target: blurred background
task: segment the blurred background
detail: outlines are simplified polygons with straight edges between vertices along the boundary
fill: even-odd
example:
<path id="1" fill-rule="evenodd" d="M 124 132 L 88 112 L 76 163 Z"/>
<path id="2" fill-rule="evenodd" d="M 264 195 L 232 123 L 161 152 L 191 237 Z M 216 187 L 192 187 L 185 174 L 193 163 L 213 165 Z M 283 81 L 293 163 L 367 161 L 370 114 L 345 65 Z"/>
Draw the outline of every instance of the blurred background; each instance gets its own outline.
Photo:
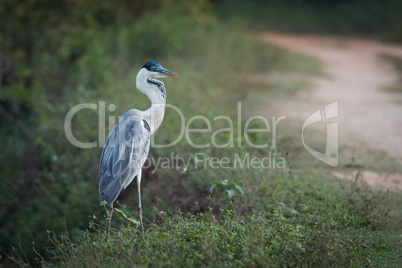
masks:
<path id="1" fill-rule="evenodd" d="M 80 103 L 100 103 L 117 105 L 114 111 L 106 110 L 106 118 L 122 116 L 130 108 L 147 109 L 150 101 L 135 89 L 136 74 L 143 64 L 150 60 L 158 61 L 165 67 L 181 75 L 179 80 L 166 80 L 167 102 L 180 108 L 188 119 L 197 114 L 212 118 L 218 115 L 236 116 L 237 101 L 244 101 L 244 116 L 259 113 L 252 107 L 263 107 L 261 91 L 272 100 L 282 101 L 309 87 L 305 82 L 282 79 L 279 75 L 269 83 L 257 78 L 273 72 L 289 72 L 316 76 L 321 74 L 321 63 L 313 57 L 288 52 L 258 40 L 261 33 L 273 31 L 291 34 L 308 34 L 363 38 L 395 43 L 402 43 L 402 2 L 397 0 L 370 1 L 274 0 L 266 1 L 214 0 L 152 0 L 148 1 L 126 0 L 109 1 L 105 0 L 3 0 L 0 4 L 0 244 L 3 259 L 13 248 L 30 260 L 38 258 L 31 246 L 34 240 L 36 250 L 43 255 L 48 244 L 47 230 L 79 239 L 88 229 L 89 218 L 93 215 L 102 218 L 105 210 L 98 205 L 98 168 L 102 148 L 79 149 L 67 141 L 64 131 L 64 119 L 69 110 Z M 143 204 L 145 216 L 152 221 L 154 210 L 177 209 L 195 213 L 207 210 L 210 185 L 216 180 L 231 179 L 245 189 L 256 187 L 270 189 L 270 182 L 261 182 L 261 176 L 275 177 L 279 171 L 271 171 L 268 175 L 262 171 L 227 170 L 196 170 L 187 173 L 173 167 L 155 172 L 146 171 L 143 180 Z M 73 118 L 73 132 L 77 139 L 86 142 L 98 141 L 98 110 L 82 110 Z M 188 160 L 198 152 L 220 157 L 238 152 L 247 153 L 247 148 L 230 148 L 223 150 L 212 148 L 195 151 L 184 139 L 173 148 L 151 149 L 150 155 L 154 157 L 169 156 L 172 151 Z M 306 154 L 301 146 L 293 143 L 291 137 L 284 134 L 279 137 L 278 148 L 271 149 L 291 162 L 299 169 L 306 166 Z M 155 136 L 158 143 L 175 141 L 180 124 L 174 112 L 167 112 L 164 123 Z M 132 185 L 119 197 L 119 202 L 127 205 L 129 210 L 136 211 L 136 188 Z M 386 165 L 384 160 L 378 169 L 396 171 L 398 164 Z M 205 143 L 211 136 L 193 137 L 200 144 Z M 222 135 L 217 137 L 221 144 L 225 144 L 229 138 Z M 402 66 L 399 59 L 391 59 L 393 66 Z M 254 204 L 264 199 L 263 195 L 255 195 Z M 268 107 L 264 112 L 270 115 L 278 113 Z M 223 201 L 218 198 L 213 206 L 223 206 Z M 373 156 L 365 163 L 379 163 Z M 255 139 L 267 139 L 256 134 Z M 287 152 L 292 152 L 292 159 L 287 157 Z"/>

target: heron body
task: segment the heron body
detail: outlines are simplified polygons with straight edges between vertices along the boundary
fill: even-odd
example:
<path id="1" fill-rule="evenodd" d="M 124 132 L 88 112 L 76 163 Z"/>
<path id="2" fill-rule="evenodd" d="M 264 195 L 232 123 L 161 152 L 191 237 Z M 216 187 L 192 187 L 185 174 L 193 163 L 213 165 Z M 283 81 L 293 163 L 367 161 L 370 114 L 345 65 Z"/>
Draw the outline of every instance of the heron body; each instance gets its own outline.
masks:
<path id="1" fill-rule="evenodd" d="M 138 209 L 142 233 L 144 233 L 142 214 L 140 187 L 142 171 L 142 167 L 147 158 L 150 147 L 150 136 L 158 129 L 162 122 L 164 115 L 166 100 L 166 90 L 163 83 L 155 78 L 162 78 L 167 76 L 176 77 L 180 76 L 164 68 L 157 62 L 152 61 L 145 64 L 138 73 L 136 80 L 136 86 L 142 93 L 146 94 L 151 101 L 152 105 L 147 111 L 141 111 L 136 109 L 132 109 L 126 112 L 113 129 L 107 139 L 102 153 L 100 166 L 99 201 L 106 204 L 109 210 L 107 234 L 106 239 L 107 239 L 113 212 L 113 204 L 119 196 L 120 192 L 126 188 L 136 177 L 138 189 Z"/>

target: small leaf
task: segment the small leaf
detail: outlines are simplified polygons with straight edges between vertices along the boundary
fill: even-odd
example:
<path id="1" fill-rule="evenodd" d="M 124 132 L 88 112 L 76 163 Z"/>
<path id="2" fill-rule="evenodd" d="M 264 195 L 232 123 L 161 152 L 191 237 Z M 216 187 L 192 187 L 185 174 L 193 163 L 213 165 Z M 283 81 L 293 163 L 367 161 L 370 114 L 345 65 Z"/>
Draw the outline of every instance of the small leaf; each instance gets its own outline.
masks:
<path id="1" fill-rule="evenodd" d="M 233 189 L 229 189 L 231 190 L 226 190 L 226 191 L 228 194 L 229 198 L 232 198 L 234 194 L 235 193 Z"/>
<path id="2" fill-rule="evenodd" d="M 244 192 L 242 188 L 238 185 L 236 183 L 235 188 L 238 189 L 241 194 L 244 194 Z"/>
<path id="3" fill-rule="evenodd" d="M 212 185 L 210 189 L 210 193 L 212 193 L 213 189 L 218 185 L 215 184 L 213 185 Z"/>
<path id="4" fill-rule="evenodd" d="M 138 226 L 140 225 L 140 222 L 135 219 L 131 217 L 128 217 L 125 212 L 119 209 L 115 208 L 114 210 L 122 214 L 123 217 L 127 220 Z"/>

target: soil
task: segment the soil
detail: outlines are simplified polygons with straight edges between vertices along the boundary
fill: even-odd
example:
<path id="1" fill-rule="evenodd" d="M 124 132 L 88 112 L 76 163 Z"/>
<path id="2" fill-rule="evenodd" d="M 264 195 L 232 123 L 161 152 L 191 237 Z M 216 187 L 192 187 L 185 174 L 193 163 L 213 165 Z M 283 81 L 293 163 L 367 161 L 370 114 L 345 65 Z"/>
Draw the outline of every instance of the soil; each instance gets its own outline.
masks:
<path id="1" fill-rule="evenodd" d="M 324 76 L 318 77 L 308 77 L 314 89 L 308 92 L 297 94 L 286 100 L 286 104 L 278 105 L 286 115 L 305 119 L 319 108 L 338 100 L 339 104 L 339 144 L 353 146 L 357 144 L 367 144 L 372 149 L 385 151 L 387 156 L 395 159 L 397 163 L 402 164 L 402 94 L 389 92 L 383 89 L 397 84 L 400 77 L 392 65 L 383 59 L 383 55 L 402 58 L 402 47 L 374 41 L 326 37 L 290 35 L 275 33 L 264 33 L 260 37 L 263 41 L 293 52 L 303 53 L 318 58 L 322 63 Z M 368 170 L 362 172 L 362 181 L 370 185 L 402 190 L 402 174 L 379 174 Z M 333 175 L 340 178 L 346 178 L 342 174 L 334 173 Z"/>

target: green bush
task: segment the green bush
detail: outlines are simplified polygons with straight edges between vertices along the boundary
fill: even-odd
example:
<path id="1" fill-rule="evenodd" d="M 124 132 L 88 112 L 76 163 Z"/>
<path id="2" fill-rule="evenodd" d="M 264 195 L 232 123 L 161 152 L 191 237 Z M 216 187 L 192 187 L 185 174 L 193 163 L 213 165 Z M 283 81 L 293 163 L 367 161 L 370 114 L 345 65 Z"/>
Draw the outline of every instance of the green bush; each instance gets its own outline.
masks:
<path id="1" fill-rule="evenodd" d="M 290 0 L 286 1 L 278 0 L 263 1 L 259 0 L 253 1 L 236 0 L 234 1 L 217 1 L 217 8 L 221 16 L 232 22 L 241 21 L 248 23 L 250 29 L 260 29 L 274 31 L 285 31 L 297 33 L 315 33 L 337 35 L 344 35 L 373 38 L 388 41 L 400 43 L 402 41 L 401 28 L 401 18 L 398 11 L 402 8 L 402 2 L 397 0 L 375 1 L 369 1 L 355 0 L 349 1 L 337 0 L 325 1 L 303 0 Z"/>
<path id="2" fill-rule="evenodd" d="M 109 241 L 105 243 L 105 222 L 95 218 L 91 220 L 90 227 L 96 229 L 96 233 L 86 233 L 79 243 L 74 243 L 66 236 L 61 237 L 51 236 L 54 244 L 54 249 L 50 252 L 53 256 L 53 261 L 44 265 L 49 266 L 108 266 L 121 267 L 129 265 L 174 266 L 290 266 L 320 266 L 333 267 L 368 266 L 371 261 L 367 249 L 383 247 L 390 251 L 390 245 L 386 246 L 377 238 L 373 239 L 367 232 L 368 226 L 359 226 L 360 216 L 355 218 L 353 210 L 349 210 L 346 204 L 342 205 L 342 195 L 336 196 L 329 202 L 320 202 L 321 197 L 328 198 L 328 194 L 324 193 L 320 196 L 311 197 L 315 189 L 301 189 L 308 186 L 304 183 L 295 183 L 286 194 L 285 203 L 281 202 L 282 196 L 271 191 L 267 194 L 265 189 L 256 189 L 257 193 L 250 193 L 245 197 L 239 197 L 227 202 L 227 208 L 215 211 L 211 206 L 207 212 L 198 214 L 169 213 L 162 211 L 156 212 L 152 224 L 149 224 L 143 238 L 137 228 L 130 227 L 131 223 L 127 218 L 121 217 L 121 225 L 119 229 L 113 229 Z M 272 194 L 271 202 L 253 209 L 251 204 L 259 199 L 269 200 Z M 250 210 L 244 214 L 243 204 L 250 204 Z M 331 209 L 334 203 L 341 203 L 337 209 Z M 372 211 L 364 209 L 368 219 Z M 370 208 L 372 204 L 368 199 L 365 204 Z M 285 183 L 285 180 L 280 180 L 276 183 Z M 210 206 L 215 201 L 210 198 Z"/>
<path id="3" fill-rule="evenodd" d="M 131 95 L 136 84 L 129 79 L 116 83 L 123 77 L 128 77 L 149 59 L 160 58 L 167 53 L 178 53 L 189 40 L 199 24 L 199 17 L 208 12 L 208 3 L 202 0 L 189 5 L 184 1 L 155 1 L 144 5 L 139 1 L 118 1 L 111 6 L 105 2 L 85 1 L 60 2 L 56 5 L 51 1 L 7 1 L 0 6 L 1 30 L 0 60 L 6 59 L 11 67 L 5 70 L 0 81 L 0 111 L 5 120 L 0 123 L 0 135 L 2 142 L 0 173 L 1 178 L 0 201 L 2 208 L 0 216 L 1 250 L 7 252 L 10 245 L 21 245 L 29 258 L 36 256 L 30 246 L 32 241 L 36 241 L 36 248 L 41 252 L 46 243 L 45 230 L 53 230 L 58 233 L 68 232 L 73 237 L 82 235 L 87 221 L 87 216 L 97 209 L 98 166 L 101 149 L 83 150 L 75 147 L 66 140 L 63 125 L 65 116 L 70 109 L 80 103 L 90 102 L 96 103 L 109 97 L 126 93 L 118 91 L 129 86 Z M 96 112 L 84 111 L 73 119 L 74 133 L 78 139 L 89 141 L 98 139 L 98 125 Z M 127 106 L 119 105 L 119 112 L 132 108 L 132 104 Z M 121 96 L 117 101 L 127 102 L 127 98 Z"/>

